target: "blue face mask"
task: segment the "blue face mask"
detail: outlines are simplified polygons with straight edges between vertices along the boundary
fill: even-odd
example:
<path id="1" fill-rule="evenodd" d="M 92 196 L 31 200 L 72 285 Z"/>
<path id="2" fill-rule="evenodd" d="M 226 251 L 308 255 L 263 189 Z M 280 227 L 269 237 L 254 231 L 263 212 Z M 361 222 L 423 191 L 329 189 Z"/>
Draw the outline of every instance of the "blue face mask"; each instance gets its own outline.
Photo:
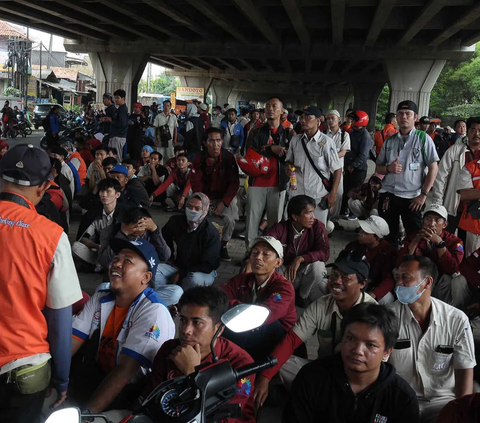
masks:
<path id="1" fill-rule="evenodd" d="M 185 210 L 187 220 L 195 223 L 200 219 L 203 213 L 203 211 L 202 210 L 198 211 L 192 210 L 187 207 Z"/>
<path id="2" fill-rule="evenodd" d="M 417 292 L 419 288 L 426 279 L 425 277 L 418 285 L 412 286 L 406 287 L 408 286 L 401 286 L 399 284 L 396 288 L 396 294 L 399 301 L 403 304 L 411 304 L 418 300 L 421 296 L 425 290 L 424 288 L 419 294 Z"/>

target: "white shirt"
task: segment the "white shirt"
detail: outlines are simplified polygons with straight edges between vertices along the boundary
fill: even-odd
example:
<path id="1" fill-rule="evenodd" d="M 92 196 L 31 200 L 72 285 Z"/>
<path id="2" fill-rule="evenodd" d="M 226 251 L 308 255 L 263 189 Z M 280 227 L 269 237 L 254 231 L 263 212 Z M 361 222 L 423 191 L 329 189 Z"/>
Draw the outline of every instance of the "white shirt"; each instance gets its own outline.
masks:
<path id="1" fill-rule="evenodd" d="M 168 124 L 169 128 L 172 138 L 173 140 L 174 133 L 174 129 L 178 127 L 178 123 L 177 118 L 174 114 L 170 113 L 167 117 L 163 112 L 156 115 L 154 122 L 154 126 L 157 128 L 165 125 Z"/>
<path id="2" fill-rule="evenodd" d="M 340 153 L 342 151 L 350 151 L 351 147 L 350 136 L 348 132 L 338 129 L 335 134 L 328 128 L 326 135 L 331 138 L 332 138 L 336 146 L 337 153 Z M 344 156 L 340 160 L 342 167 L 344 167 Z M 343 143 L 342 140 L 342 134 L 344 134 L 343 137 Z"/>
<path id="3" fill-rule="evenodd" d="M 103 210 L 101 218 L 96 219 L 91 223 L 82 236 L 83 238 L 88 233 L 90 241 L 98 243 L 100 239 L 100 232 L 108 226 L 113 223 L 113 217 L 115 212 L 115 208 L 111 213 L 107 214 L 105 210 Z"/>
<path id="4" fill-rule="evenodd" d="M 389 362 L 395 367 L 398 374 L 407 381 L 414 390 L 419 398 L 429 400 L 436 397 L 455 396 L 455 369 L 469 369 L 475 367 L 474 342 L 468 317 L 461 311 L 437 299 L 431 297 L 432 307 L 429 325 L 426 332 L 422 334 L 422 329 L 408 306 L 397 301 L 392 304 L 391 308 L 400 320 L 400 327 L 399 340 L 410 340 L 411 347 L 398 349 L 399 343 L 390 355 Z M 444 354 L 435 351 L 438 346 L 448 346 L 453 348 L 453 354 Z"/>
<path id="5" fill-rule="evenodd" d="M 75 183 L 74 176 L 72 171 L 66 162 L 62 162 L 61 173 L 68 179 L 69 183 L 69 185 L 72 195 L 75 195 Z"/>
<path id="6" fill-rule="evenodd" d="M 211 123 L 212 127 L 220 128 L 221 123 L 225 116 L 225 115 L 221 114 L 215 115 L 215 113 L 212 117 L 212 119 Z"/>

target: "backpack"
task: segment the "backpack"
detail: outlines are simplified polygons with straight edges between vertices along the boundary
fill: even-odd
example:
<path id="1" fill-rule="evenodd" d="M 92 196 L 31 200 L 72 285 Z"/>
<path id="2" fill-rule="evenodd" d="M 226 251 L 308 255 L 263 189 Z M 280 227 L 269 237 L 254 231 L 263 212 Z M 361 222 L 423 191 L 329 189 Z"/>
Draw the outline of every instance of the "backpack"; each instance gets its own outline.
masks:
<path id="1" fill-rule="evenodd" d="M 42 126 L 45 132 L 48 132 L 50 129 L 50 113 L 46 115 L 46 116 L 42 121 Z"/>

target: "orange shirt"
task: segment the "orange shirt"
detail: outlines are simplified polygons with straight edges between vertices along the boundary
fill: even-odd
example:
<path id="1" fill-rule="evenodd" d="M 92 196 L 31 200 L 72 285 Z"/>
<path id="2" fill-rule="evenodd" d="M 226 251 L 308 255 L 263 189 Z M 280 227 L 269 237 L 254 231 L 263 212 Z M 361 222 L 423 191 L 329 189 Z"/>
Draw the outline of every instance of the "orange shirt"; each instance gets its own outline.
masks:
<path id="1" fill-rule="evenodd" d="M 122 328 L 123 323 L 128 313 L 129 307 L 122 308 L 115 305 L 107 320 L 101 339 L 99 349 L 97 361 L 104 373 L 107 374 L 115 367 L 115 362 L 117 343 L 117 338 Z"/>
<path id="2" fill-rule="evenodd" d="M 380 152 L 382 147 L 385 140 L 391 136 L 395 135 L 398 132 L 392 124 L 386 124 L 383 130 L 376 131 L 374 135 L 374 140 L 377 156 Z M 383 136 L 382 138 L 382 134 L 383 132 Z"/>
<path id="3" fill-rule="evenodd" d="M 293 126 L 291 122 L 287 120 L 286 120 L 281 123 L 283 127 L 287 128 L 288 129 L 293 129 Z"/>

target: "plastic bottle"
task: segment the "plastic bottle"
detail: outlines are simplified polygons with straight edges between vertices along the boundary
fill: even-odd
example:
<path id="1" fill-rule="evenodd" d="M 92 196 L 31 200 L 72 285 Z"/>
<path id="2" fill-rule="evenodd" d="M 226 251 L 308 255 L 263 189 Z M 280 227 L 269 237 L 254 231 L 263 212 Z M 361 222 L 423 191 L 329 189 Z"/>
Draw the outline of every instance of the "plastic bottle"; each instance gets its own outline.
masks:
<path id="1" fill-rule="evenodd" d="M 290 171 L 291 169 L 292 174 L 290 177 L 290 190 L 297 190 L 297 186 L 296 169 L 294 166 L 291 166 Z"/>

